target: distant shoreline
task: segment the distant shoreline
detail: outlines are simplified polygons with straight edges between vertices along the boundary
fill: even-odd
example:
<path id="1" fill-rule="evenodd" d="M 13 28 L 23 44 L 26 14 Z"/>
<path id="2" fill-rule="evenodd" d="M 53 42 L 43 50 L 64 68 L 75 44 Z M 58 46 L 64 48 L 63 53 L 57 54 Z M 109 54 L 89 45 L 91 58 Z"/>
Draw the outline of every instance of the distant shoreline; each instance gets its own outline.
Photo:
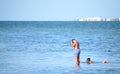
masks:
<path id="1" fill-rule="evenodd" d="M 120 22 L 120 21 L 82 21 L 76 20 L 70 21 L 72 20 L 68 21 L 58 21 L 60 20 L 56 21 L 52 20 L 54 21 L 43 21 L 31 20 L 0 20 L 0 22 Z"/>

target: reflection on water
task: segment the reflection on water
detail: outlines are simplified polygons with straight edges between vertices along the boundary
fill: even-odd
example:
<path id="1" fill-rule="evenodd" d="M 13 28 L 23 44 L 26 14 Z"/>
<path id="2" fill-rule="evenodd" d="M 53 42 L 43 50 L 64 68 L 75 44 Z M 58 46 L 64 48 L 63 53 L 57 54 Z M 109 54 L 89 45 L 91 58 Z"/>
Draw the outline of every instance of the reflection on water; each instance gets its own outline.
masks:
<path id="1" fill-rule="evenodd" d="M 80 68 L 80 63 L 79 65 L 75 65 L 75 70 L 79 70 Z"/>

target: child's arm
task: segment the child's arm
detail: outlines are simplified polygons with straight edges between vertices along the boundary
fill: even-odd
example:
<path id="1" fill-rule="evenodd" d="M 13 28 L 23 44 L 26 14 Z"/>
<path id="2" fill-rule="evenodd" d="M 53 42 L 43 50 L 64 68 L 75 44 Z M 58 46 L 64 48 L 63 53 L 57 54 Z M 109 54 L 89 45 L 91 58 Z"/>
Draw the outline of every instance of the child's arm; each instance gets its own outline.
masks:
<path id="1" fill-rule="evenodd" d="M 73 42 L 71 42 L 71 46 L 74 47 L 75 45 L 75 43 Z"/>

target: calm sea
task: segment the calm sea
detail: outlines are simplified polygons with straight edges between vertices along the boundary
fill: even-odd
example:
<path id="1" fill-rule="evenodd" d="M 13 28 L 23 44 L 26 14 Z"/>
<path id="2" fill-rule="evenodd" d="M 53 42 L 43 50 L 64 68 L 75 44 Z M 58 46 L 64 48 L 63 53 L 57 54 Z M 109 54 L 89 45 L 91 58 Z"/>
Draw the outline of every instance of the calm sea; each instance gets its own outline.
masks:
<path id="1" fill-rule="evenodd" d="M 64 22 L 56 21 L 40 21 L 15 21 L 0 21 L 0 74 L 114 74 L 119 74 L 120 72 L 120 22 L 86 22 L 68 21 Z M 70 42 L 72 38 L 73 38 L 77 39 L 80 43 L 81 54 L 80 57 L 81 62 L 80 67 L 76 69 L 74 61 L 74 51 L 72 47 L 70 46 Z M 85 63 L 86 59 L 86 58 L 90 57 L 94 62 L 94 63 L 89 65 Z M 100 63 L 103 59 L 107 59 L 109 63 L 105 64 Z"/>

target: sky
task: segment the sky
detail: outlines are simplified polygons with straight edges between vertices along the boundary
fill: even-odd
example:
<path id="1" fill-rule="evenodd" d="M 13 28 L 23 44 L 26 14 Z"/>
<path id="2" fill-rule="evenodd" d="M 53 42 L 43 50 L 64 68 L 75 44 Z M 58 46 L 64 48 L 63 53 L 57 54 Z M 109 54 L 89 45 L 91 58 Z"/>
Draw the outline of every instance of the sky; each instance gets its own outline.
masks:
<path id="1" fill-rule="evenodd" d="M 93 17 L 102 17 L 100 18 L 116 17 L 116 18 L 120 17 L 120 0 L 0 0 L 0 20 L 14 20 L 22 21 L 20 20 L 27 21 L 67 21 L 76 20 L 80 18 Z"/>

